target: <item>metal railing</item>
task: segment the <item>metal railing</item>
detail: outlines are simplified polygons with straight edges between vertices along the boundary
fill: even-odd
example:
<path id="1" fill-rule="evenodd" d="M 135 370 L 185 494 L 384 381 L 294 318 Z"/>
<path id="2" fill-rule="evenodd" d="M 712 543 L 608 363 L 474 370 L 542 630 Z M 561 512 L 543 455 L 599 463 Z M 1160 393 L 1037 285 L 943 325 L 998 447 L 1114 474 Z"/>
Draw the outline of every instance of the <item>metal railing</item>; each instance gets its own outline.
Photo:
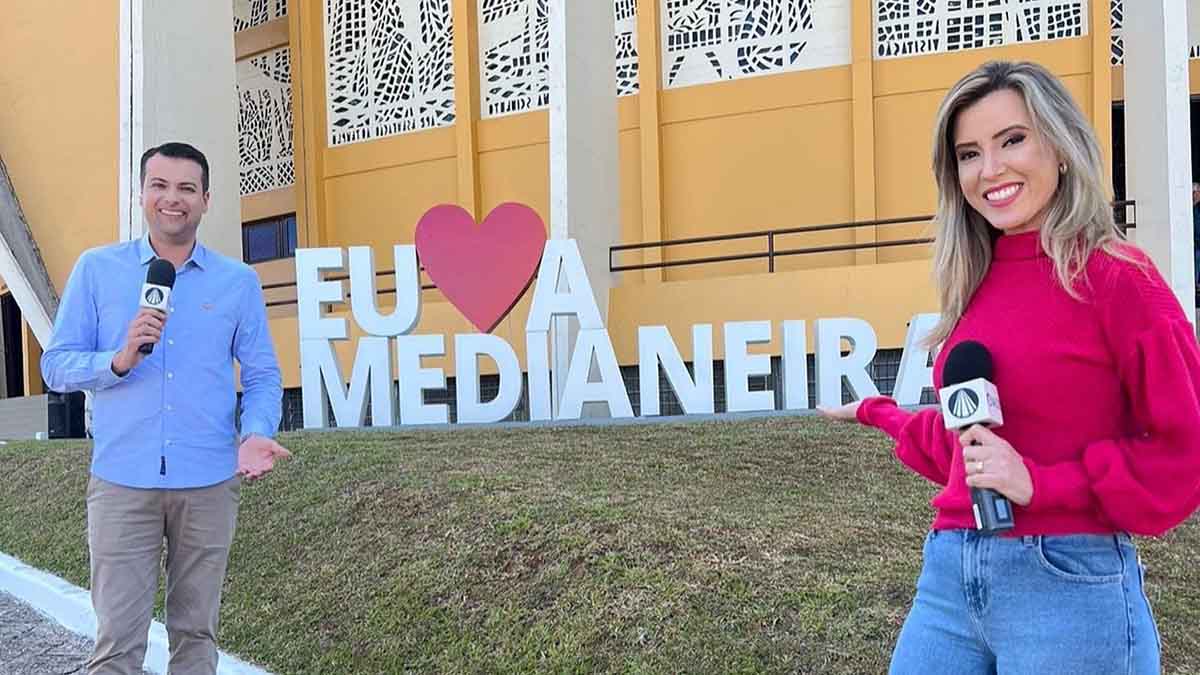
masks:
<path id="1" fill-rule="evenodd" d="M 932 237 L 925 237 L 788 248 L 780 248 L 780 239 L 790 236 L 823 232 L 853 230 L 858 228 L 927 223 L 932 221 L 933 215 L 867 221 L 835 223 L 669 240 L 611 246 L 609 256 L 610 272 L 621 272 L 766 259 L 768 272 L 776 272 L 776 258 L 823 253 L 882 249 L 933 243 Z M 662 254 L 669 247 L 708 244 L 736 241 L 751 241 L 758 239 L 765 240 L 765 250 L 746 253 L 709 256 L 644 263 L 617 265 L 612 258 L 618 253 L 658 248 Z M 1119 228 L 1124 232 L 1136 226 L 1135 202 L 1130 200 L 1112 202 Z M 296 287 L 296 281 L 263 284 L 263 293 Z M 266 302 L 266 308 L 294 305 L 298 302 L 294 298 Z M 344 281 L 349 279 L 348 273 L 326 277 L 324 281 Z M 382 270 L 375 273 L 376 278 L 394 276 L 394 270 Z M 393 294 L 397 290 L 393 287 L 376 290 L 377 295 Z M 436 290 L 435 284 L 421 284 L 421 291 Z M 346 292 L 342 301 L 347 303 L 351 293 Z"/>
<path id="2" fill-rule="evenodd" d="M 262 288 L 265 293 L 272 290 L 287 288 L 294 288 L 298 285 L 295 281 L 263 284 Z M 297 300 L 292 299 L 269 302 L 264 305 L 268 308 L 297 304 Z M 328 276 L 321 281 L 345 281 L 350 279 L 348 274 Z M 375 273 L 376 278 L 395 275 L 395 270 L 382 270 Z M 376 289 L 376 295 L 383 295 L 395 293 L 394 283 L 392 288 Z M 423 291 L 437 289 L 435 284 L 423 284 L 419 287 Z M 351 295 L 348 290 L 344 295 L 342 302 L 347 302 Z M 419 271 L 423 272 L 425 268 L 421 267 Z"/>
<path id="3" fill-rule="evenodd" d="M 776 272 L 776 258 L 800 255 L 880 249 L 927 244 L 934 242 L 932 237 L 889 239 L 851 243 L 788 248 L 780 248 L 778 239 L 788 236 L 823 232 L 853 230 L 859 228 L 930 223 L 934 216 L 925 215 L 865 221 L 836 223 L 667 240 L 632 244 L 623 244 L 610 247 L 610 272 L 620 272 L 767 259 L 768 273 Z M 628 264 L 617 264 L 614 260 L 615 255 L 623 252 L 656 249 L 662 254 L 670 247 L 753 240 L 765 240 L 765 250 L 743 253 Z M 1123 233 L 1136 226 L 1135 202 L 1130 199 L 1112 202 L 1118 226 Z"/>
<path id="4" fill-rule="evenodd" d="M 921 223 L 931 221 L 933 216 L 919 216 L 871 221 L 837 223 L 710 236 L 621 245 L 610 247 L 610 272 L 619 272 L 751 260 L 768 259 L 768 272 L 775 272 L 775 258 L 797 255 L 895 247 L 931 243 L 931 238 L 918 238 L 782 249 L 777 246 L 777 239 L 790 235 L 843 230 L 889 225 Z M 714 256 L 636 264 L 618 265 L 613 262 L 613 255 L 620 252 L 655 248 L 662 249 L 672 246 L 707 244 L 752 239 L 765 239 L 766 250 L 759 252 Z"/>
<path id="5" fill-rule="evenodd" d="M 1130 229 L 1136 229 L 1136 202 L 1133 200 L 1118 200 L 1113 202 L 1114 216 L 1117 226 L 1124 235 Z"/>

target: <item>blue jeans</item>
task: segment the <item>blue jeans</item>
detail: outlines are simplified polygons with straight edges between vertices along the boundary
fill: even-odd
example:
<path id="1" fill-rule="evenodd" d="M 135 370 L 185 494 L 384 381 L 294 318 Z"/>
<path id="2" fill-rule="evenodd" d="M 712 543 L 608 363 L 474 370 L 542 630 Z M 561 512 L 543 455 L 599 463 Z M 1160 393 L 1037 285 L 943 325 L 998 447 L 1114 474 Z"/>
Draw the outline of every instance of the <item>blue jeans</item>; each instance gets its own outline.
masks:
<path id="1" fill-rule="evenodd" d="M 1027 674 L 1147 675 L 1160 673 L 1160 641 L 1143 586 L 1143 569 L 1129 535 L 1030 536 L 1013 538 L 985 536 L 966 530 L 930 531 L 924 544 L 924 564 L 917 586 L 917 593 L 894 650 L 890 671 L 892 675 L 977 674 Z"/>

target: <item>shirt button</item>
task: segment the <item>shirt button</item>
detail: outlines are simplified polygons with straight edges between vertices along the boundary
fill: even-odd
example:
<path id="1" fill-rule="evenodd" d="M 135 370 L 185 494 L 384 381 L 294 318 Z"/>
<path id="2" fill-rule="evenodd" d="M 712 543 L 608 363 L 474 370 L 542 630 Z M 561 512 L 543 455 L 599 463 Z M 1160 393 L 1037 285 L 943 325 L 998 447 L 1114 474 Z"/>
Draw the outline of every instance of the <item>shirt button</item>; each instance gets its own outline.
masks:
<path id="1" fill-rule="evenodd" d="M 167 374 L 167 378 L 169 379 L 173 379 L 173 374 L 172 372 L 168 372 Z"/>
<path id="2" fill-rule="evenodd" d="M 167 341 L 168 345 L 174 345 L 174 343 L 173 339 L 168 339 Z"/>
<path id="3" fill-rule="evenodd" d="M 170 440 L 166 440 L 164 444 L 168 446 L 172 445 L 172 441 Z"/>
<path id="4" fill-rule="evenodd" d="M 166 406 L 166 410 L 169 411 L 173 411 L 173 406 L 169 404 L 167 405 Z"/>

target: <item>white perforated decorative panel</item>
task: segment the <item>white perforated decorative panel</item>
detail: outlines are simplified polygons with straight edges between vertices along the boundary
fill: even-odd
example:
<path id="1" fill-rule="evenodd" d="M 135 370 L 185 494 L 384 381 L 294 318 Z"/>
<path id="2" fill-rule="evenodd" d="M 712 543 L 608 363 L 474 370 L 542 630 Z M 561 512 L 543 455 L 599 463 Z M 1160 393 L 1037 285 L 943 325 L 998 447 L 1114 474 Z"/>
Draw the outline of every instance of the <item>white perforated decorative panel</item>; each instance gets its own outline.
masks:
<path id="1" fill-rule="evenodd" d="M 549 29 L 547 0 L 479 0 L 480 67 L 482 83 L 482 117 L 488 118 L 545 108 L 549 103 Z M 638 93 L 637 0 L 614 0 L 617 93 L 621 96 Z"/>
<path id="2" fill-rule="evenodd" d="M 287 16 L 287 0 L 233 0 L 234 30 L 235 32 L 266 23 L 271 20 Z"/>
<path id="3" fill-rule="evenodd" d="M 663 74 L 665 87 L 680 87 L 775 73 L 848 64 L 850 60 L 850 0 L 661 0 L 662 8 Z"/>
<path id="4" fill-rule="evenodd" d="M 1086 0 L 876 0 L 875 46 L 877 58 L 892 58 L 1082 36 L 1088 33 L 1088 4 Z"/>
<path id="5" fill-rule="evenodd" d="M 240 191 L 243 196 L 289 186 L 295 182 L 293 138 L 293 117 L 290 60 L 290 49 L 282 48 L 237 63 L 237 96 L 239 105 L 238 136 L 240 167 Z"/>
<path id="6" fill-rule="evenodd" d="M 455 120 L 452 13 L 450 0 L 325 0 L 325 23 L 329 143 L 333 146 L 396 134 L 452 125 Z"/>

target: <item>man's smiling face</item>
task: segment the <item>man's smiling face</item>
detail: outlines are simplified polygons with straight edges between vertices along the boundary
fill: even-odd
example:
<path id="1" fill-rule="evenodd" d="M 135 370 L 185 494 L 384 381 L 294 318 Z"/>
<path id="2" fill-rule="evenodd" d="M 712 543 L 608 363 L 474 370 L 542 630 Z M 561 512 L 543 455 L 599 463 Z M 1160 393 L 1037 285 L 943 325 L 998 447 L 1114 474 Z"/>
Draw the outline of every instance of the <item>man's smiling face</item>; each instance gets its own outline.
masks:
<path id="1" fill-rule="evenodd" d="M 147 161 L 141 199 L 147 225 L 155 239 L 174 244 L 187 244 L 194 241 L 201 218 L 208 208 L 209 194 L 203 188 L 201 166 L 195 161 L 158 155 L 154 155 Z"/>

